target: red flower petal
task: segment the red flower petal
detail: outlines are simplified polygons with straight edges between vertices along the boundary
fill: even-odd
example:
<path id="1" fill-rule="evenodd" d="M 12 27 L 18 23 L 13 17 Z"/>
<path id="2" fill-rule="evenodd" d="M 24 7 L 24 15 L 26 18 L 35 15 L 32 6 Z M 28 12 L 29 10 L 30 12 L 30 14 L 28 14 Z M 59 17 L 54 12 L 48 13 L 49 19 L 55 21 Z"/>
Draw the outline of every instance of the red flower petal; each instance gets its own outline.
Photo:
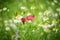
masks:
<path id="1" fill-rule="evenodd" d="M 25 18 L 21 18 L 22 23 L 24 24 L 26 20 Z"/>
<path id="2" fill-rule="evenodd" d="M 30 15 L 25 18 L 28 20 L 33 20 L 34 18 L 34 16 Z"/>

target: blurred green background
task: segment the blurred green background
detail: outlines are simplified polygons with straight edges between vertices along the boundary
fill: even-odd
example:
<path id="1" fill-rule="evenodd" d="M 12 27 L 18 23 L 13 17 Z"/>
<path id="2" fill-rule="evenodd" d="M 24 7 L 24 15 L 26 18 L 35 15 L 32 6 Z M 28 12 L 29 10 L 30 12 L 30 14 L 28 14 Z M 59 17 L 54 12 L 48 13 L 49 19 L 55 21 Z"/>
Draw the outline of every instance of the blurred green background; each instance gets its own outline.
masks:
<path id="1" fill-rule="evenodd" d="M 60 40 L 60 0 L 0 0 L 0 40 Z M 29 14 L 34 15 L 34 20 L 30 21 L 26 21 L 24 25 L 22 22 L 16 23 L 14 23 L 15 18 L 14 20 L 14 18 L 18 15 L 23 15 L 21 16 L 25 17 Z M 45 27 L 49 27 L 50 28 L 45 28 Z M 53 20 L 53 25 L 52 23 Z"/>

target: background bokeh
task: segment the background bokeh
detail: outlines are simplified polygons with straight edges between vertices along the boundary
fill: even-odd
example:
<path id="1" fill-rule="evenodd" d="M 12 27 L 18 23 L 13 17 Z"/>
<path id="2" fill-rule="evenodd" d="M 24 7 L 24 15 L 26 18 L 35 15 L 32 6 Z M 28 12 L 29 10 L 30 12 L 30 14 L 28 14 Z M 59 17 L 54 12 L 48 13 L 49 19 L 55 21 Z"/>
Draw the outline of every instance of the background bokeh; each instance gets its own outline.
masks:
<path id="1" fill-rule="evenodd" d="M 60 0 L 0 0 L 0 40 L 60 40 Z M 24 18 L 28 15 L 33 15 L 34 17 L 34 19 L 29 21 L 27 20 L 24 24 L 20 21 L 22 20 L 17 20 L 23 16 Z"/>

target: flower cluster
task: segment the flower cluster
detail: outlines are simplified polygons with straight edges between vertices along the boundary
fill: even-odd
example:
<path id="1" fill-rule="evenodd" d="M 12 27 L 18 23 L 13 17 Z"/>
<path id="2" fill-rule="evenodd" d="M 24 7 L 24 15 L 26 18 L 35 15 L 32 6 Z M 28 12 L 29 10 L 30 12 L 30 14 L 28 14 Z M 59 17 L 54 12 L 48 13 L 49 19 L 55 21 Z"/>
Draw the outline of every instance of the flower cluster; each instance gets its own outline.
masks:
<path id="1" fill-rule="evenodd" d="M 57 13 L 53 13 L 49 10 L 45 10 L 47 11 L 44 11 L 43 15 L 40 11 L 39 13 L 39 17 L 42 19 L 39 19 L 43 21 L 39 24 L 37 25 L 41 27 L 42 27 L 45 32 L 50 32 L 50 28 L 54 27 L 52 28 L 54 29 L 55 28 L 58 22 L 56 18 L 58 15 Z M 56 27 L 55 32 L 57 29 Z"/>
<path id="2" fill-rule="evenodd" d="M 27 21 L 30 21 L 34 19 L 34 16 L 32 15 L 27 15 L 25 19 L 23 16 L 17 15 L 15 20 L 13 21 L 16 22 L 22 22 L 23 24 Z"/>
<path id="3" fill-rule="evenodd" d="M 5 8 L 0 9 L 0 12 L 5 11 L 9 12 L 10 11 L 7 7 L 3 7 Z"/>

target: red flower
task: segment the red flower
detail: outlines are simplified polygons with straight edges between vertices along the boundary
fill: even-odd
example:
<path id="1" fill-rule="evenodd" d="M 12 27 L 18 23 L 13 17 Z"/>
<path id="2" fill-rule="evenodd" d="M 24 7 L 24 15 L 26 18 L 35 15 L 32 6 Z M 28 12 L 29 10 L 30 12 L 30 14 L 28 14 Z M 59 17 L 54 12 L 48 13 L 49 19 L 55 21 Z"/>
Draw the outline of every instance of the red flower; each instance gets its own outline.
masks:
<path id="1" fill-rule="evenodd" d="M 25 18 L 21 18 L 22 23 L 24 24 L 26 20 Z"/>
<path id="2" fill-rule="evenodd" d="M 33 20 L 34 18 L 34 16 L 30 15 L 25 18 L 28 20 Z"/>

